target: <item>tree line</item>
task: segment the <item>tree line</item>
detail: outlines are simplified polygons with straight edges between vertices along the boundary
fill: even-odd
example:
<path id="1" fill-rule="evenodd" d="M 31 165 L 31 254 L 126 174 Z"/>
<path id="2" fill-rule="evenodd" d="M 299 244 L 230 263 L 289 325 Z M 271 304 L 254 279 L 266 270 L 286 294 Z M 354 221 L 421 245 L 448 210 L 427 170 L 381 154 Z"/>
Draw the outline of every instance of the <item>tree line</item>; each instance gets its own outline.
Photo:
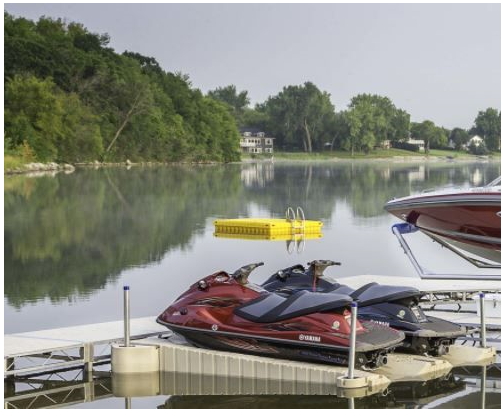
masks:
<path id="1" fill-rule="evenodd" d="M 109 35 L 91 33 L 81 24 L 43 17 L 36 22 L 4 13 L 4 91 L 5 95 L 4 132 L 5 152 L 20 155 L 27 159 L 42 161 L 81 162 L 96 160 L 113 161 L 234 161 L 240 158 L 239 127 L 257 127 L 275 137 L 275 147 L 282 150 L 319 151 L 324 149 L 367 152 L 389 141 L 396 144 L 410 137 L 424 140 L 426 149 L 446 147 L 450 138 L 458 148 L 467 143 L 470 135 L 476 133 L 483 137 L 487 148 L 492 151 L 500 149 L 500 112 L 492 108 L 479 112 L 471 129 L 456 128 L 448 130 L 428 120 L 420 123 L 411 122 L 409 113 L 395 106 L 388 97 L 363 93 L 352 98 L 347 108 L 338 112 L 331 102 L 329 94 L 310 82 L 284 87 L 279 93 L 252 107 L 247 91 L 238 91 L 235 85 L 220 87 L 205 94 L 193 87 L 187 74 L 164 72 L 155 58 L 128 51 L 118 55 L 109 45 Z"/>
<path id="2" fill-rule="evenodd" d="M 81 24 L 43 17 L 36 22 L 4 13 L 5 93 L 4 142 L 6 152 L 20 152 L 39 161 L 85 162 L 100 159 L 110 161 L 121 160 L 190 161 L 231 161 L 239 159 L 239 135 L 234 117 L 226 104 L 205 95 L 193 87 L 187 75 L 164 71 L 155 59 L 132 52 L 116 53 L 108 45 L 110 36 L 91 33 Z"/>
<path id="3" fill-rule="evenodd" d="M 347 108 L 338 113 L 330 100 L 330 94 L 320 90 L 312 82 L 307 82 L 302 85 L 285 87 L 277 94 L 251 108 L 247 90 L 238 92 L 234 84 L 209 91 L 208 95 L 227 104 L 240 127 L 253 127 L 266 131 L 276 138 L 275 147 L 287 150 L 298 150 L 310 152 L 329 148 L 350 151 L 368 152 L 376 147 L 381 147 L 386 141 L 401 148 L 401 143 L 411 138 L 423 140 L 426 152 L 433 148 L 447 148 L 451 139 L 455 149 L 459 150 L 469 142 L 471 136 L 478 134 L 484 139 L 484 146 L 478 150 L 496 151 L 500 149 L 500 111 L 490 108 L 478 113 L 473 126 L 468 130 L 458 127 L 451 130 L 437 125 L 433 121 L 412 122 L 410 114 L 403 109 L 396 107 L 388 97 L 370 94 L 360 94 L 352 98 Z"/>

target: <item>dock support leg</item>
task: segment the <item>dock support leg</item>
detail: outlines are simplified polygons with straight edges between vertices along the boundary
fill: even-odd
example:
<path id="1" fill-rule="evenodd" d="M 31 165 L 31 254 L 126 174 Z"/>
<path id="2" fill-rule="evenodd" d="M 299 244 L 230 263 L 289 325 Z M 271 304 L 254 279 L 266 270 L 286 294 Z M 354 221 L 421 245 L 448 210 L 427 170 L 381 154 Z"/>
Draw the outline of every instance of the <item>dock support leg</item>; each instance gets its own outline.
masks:
<path id="1" fill-rule="evenodd" d="M 4 376 L 5 376 L 7 372 L 13 371 L 15 369 L 14 358 L 8 357 L 9 358 L 4 358 Z"/>
<path id="2" fill-rule="evenodd" d="M 87 383 L 85 383 L 84 388 L 84 392 L 85 402 L 90 402 L 94 401 L 94 397 L 95 393 L 94 388 L 95 388 L 93 378 L 91 373 L 89 373 L 88 375 L 87 373 L 88 379 Z"/>
<path id="3" fill-rule="evenodd" d="M 84 368 L 85 376 L 89 376 L 87 378 L 92 380 L 93 365 L 94 353 L 93 343 L 87 343 L 80 349 L 84 364 Z"/>
<path id="4" fill-rule="evenodd" d="M 487 373 L 486 366 L 483 366 L 482 368 L 481 383 L 481 389 L 480 387 L 481 393 L 481 409 L 486 409 L 486 375 Z"/>

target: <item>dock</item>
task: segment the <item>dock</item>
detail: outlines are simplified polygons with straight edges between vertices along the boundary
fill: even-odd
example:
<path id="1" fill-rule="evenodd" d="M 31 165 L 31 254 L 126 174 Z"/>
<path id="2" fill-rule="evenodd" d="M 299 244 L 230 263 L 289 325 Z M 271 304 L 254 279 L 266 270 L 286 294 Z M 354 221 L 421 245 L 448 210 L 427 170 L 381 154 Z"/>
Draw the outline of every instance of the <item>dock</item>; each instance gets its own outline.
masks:
<path id="1" fill-rule="evenodd" d="M 4 378 L 33 376 L 51 371 L 78 368 L 90 373 L 96 365 L 111 362 L 114 371 L 114 349 L 116 353 L 116 371 L 124 373 L 145 372 L 173 373 L 239 379 L 275 381 L 310 385 L 324 381 L 335 382 L 337 387 L 343 388 L 350 383 L 344 380 L 347 373 L 346 367 L 297 362 L 236 353 L 206 350 L 174 342 L 172 332 L 156 323 L 154 316 L 130 320 L 130 337 L 133 347 L 124 348 L 124 321 L 107 322 L 48 330 L 10 334 L 4 336 Z M 476 343 L 481 338 L 474 335 L 480 328 L 480 318 L 475 309 L 478 292 L 496 293 L 500 304 L 500 281 L 484 281 L 424 280 L 413 277 L 363 276 L 336 278 L 340 282 L 355 288 L 374 281 L 384 284 L 413 286 L 427 295 L 421 302 L 427 313 L 470 327 L 471 335 L 458 340 L 459 347 L 450 355 L 443 358 L 433 358 L 391 353 L 387 365 L 370 373 L 359 371 L 360 388 L 364 387 L 387 386 L 389 382 L 427 380 L 442 376 L 454 366 L 473 361 L 477 364 L 493 361 L 496 353 L 500 353 L 500 316 L 487 316 L 486 329 L 489 333 L 487 340 L 491 347 L 480 349 Z M 457 305 L 460 310 L 448 310 L 449 305 Z M 472 304 L 473 312 L 465 310 Z"/>
<path id="2" fill-rule="evenodd" d="M 229 352 L 208 350 L 194 347 L 156 322 L 154 317 L 131 319 L 131 347 L 124 347 L 123 322 L 119 321 L 4 335 L 4 372 L 6 393 L 4 406 L 26 408 L 36 406 L 47 407 L 51 404 L 69 405 L 113 396 L 120 397 L 153 396 L 161 394 L 293 394 L 335 395 L 352 399 L 371 395 L 383 391 L 393 382 L 425 382 L 446 376 L 455 364 L 450 358 L 437 358 L 396 353 L 389 354 L 387 365 L 372 371 L 355 370 L 355 379 L 347 379 L 347 367 L 302 362 Z M 474 353 L 464 352 L 464 359 L 480 357 L 479 366 L 493 363 L 496 349 L 471 347 Z M 75 381 L 60 381 L 62 374 L 75 372 L 82 377 Z M 132 371 L 141 372 L 148 363 L 154 367 L 149 373 L 122 373 L 121 369 L 132 367 Z M 40 389 L 19 389 L 17 383 L 42 385 Z M 106 372 L 97 367 L 103 363 L 111 363 Z M 114 350 L 120 355 L 114 359 Z"/>
<path id="3" fill-rule="evenodd" d="M 109 322 L 47 330 L 9 334 L 4 336 L 4 376 L 31 374 L 51 370 L 83 366 L 90 371 L 94 364 L 108 360 L 110 356 L 110 346 L 115 343 L 123 342 L 124 336 L 124 321 Z M 140 339 L 158 335 L 164 333 L 169 333 L 166 328 L 156 323 L 153 317 L 131 319 L 131 339 Z"/>

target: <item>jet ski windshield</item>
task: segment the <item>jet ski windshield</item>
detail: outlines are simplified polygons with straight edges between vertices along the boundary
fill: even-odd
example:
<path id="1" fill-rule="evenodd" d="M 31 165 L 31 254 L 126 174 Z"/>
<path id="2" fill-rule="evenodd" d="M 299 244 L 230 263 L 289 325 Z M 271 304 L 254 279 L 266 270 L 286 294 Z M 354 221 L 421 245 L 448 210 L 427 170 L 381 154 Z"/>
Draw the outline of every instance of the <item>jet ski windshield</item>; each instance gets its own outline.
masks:
<path id="1" fill-rule="evenodd" d="M 313 313 L 324 312 L 341 309 L 351 304 L 352 300 L 349 296 L 335 293 L 320 293 L 314 292 L 302 291 L 287 298 L 271 293 L 265 294 L 252 301 L 240 306 L 235 309 L 234 313 L 239 316 L 251 321 L 261 323 L 267 323 L 280 321 L 300 316 L 308 315 Z"/>

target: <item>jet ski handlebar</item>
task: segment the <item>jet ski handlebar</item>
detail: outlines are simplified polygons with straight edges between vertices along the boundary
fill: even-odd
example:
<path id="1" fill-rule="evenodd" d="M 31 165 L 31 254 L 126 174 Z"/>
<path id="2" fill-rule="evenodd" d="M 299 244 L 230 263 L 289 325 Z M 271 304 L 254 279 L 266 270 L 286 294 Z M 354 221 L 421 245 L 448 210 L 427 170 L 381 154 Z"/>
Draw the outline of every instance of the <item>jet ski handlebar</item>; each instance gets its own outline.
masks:
<path id="1" fill-rule="evenodd" d="M 238 282 L 243 285 L 247 284 L 248 282 L 248 278 L 252 271 L 258 267 L 264 265 L 264 262 L 257 262 L 259 263 L 254 263 L 246 265 L 236 270 L 232 275 L 233 278 Z"/>
<path id="2" fill-rule="evenodd" d="M 322 277 L 324 272 L 327 267 L 336 265 L 339 266 L 341 265 L 341 262 L 337 262 L 330 260 L 313 260 L 315 261 L 308 262 L 309 268 L 313 275 L 317 277 Z"/>

